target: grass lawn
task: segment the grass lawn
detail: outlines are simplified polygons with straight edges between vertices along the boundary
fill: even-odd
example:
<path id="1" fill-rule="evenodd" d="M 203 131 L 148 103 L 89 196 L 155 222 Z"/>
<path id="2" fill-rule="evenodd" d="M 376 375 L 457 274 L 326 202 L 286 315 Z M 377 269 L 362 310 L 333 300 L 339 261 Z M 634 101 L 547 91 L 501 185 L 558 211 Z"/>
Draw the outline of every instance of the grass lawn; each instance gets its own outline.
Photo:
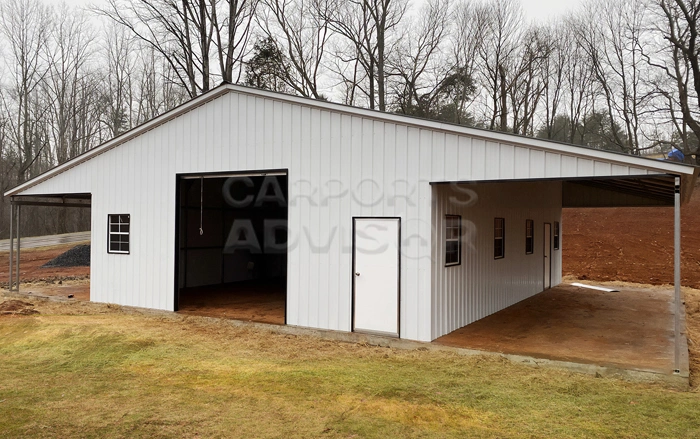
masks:
<path id="1" fill-rule="evenodd" d="M 31 299 L 40 315 L 0 316 L 0 437 L 127 437 L 132 438 L 187 437 L 296 438 L 491 437 L 700 438 L 700 395 L 697 388 L 686 392 L 669 390 L 659 385 L 638 384 L 518 365 L 495 359 L 461 357 L 450 353 L 397 350 L 269 333 L 263 330 L 236 327 L 224 321 L 162 313 L 150 313 L 113 306 Z"/>

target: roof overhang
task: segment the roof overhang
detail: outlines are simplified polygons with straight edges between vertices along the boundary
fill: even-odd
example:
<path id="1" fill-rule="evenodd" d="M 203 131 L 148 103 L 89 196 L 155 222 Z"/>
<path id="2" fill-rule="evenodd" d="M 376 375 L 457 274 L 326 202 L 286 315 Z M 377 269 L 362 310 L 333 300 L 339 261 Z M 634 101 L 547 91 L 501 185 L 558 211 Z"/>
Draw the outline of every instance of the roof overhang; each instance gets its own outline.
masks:
<path id="1" fill-rule="evenodd" d="M 434 182 L 430 185 L 453 184 L 463 185 L 470 184 L 496 184 L 526 182 L 550 182 L 562 185 L 562 207 L 665 207 L 674 206 L 677 175 L 669 174 L 660 174 L 656 175 L 624 176 L 558 178 L 523 179 L 513 180 L 444 181 Z M 689 201 L 697 178 L 697 173 L 681 176 L 681 201 L 683 205 Z"/>
<path id="2" fill-rule="evenodd" d="M 50 196 L 36 195 L 19 195 L 11 196 L 11 204 L 16 205 L 42 206 L 87 208 L 91 207 L 91 194 L 78 193 L 76 194 L 55 194 Z"/>

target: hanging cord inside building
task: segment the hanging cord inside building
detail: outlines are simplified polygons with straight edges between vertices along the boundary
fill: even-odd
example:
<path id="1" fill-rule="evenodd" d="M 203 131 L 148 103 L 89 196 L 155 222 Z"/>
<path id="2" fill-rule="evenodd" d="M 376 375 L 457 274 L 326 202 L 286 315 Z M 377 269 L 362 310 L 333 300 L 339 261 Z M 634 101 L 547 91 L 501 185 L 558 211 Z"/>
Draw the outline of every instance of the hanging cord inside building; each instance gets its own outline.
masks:
<path id="1" fill-rule="evenodd" d="M 204 234 L 203 227 L 203 192 L 204 190 L 203 185 L 204 179 L 205 178 L 201 177 L 200 184 L 200 190 L 201 188 L 200 195 L 200 225 L 199 230 L 200 236 Z"/>

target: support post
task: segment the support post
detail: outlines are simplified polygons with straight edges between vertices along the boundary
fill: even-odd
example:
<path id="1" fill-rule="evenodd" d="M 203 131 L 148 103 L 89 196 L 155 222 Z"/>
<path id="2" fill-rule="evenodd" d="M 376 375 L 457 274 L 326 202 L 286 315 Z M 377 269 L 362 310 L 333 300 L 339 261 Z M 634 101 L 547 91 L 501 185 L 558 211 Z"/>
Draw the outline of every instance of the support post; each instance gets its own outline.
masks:
<path id="1" fill-rule="evenodd" d="M 10 249 L 9 258 L 8 286 L 8 291 L 13 291 L 13 265 L 14 243 L 13 226 L 15 217 L 14 216 L 14 204 L 11 200 L 10 207 L 10 232 L 9 251 Z"/>
<path id="2" fill-rule="evenodd" d="M 680 186 L 681 184 L 680 177 L 675 177 L 675 183 L 674 206 L 674 294 L 675 310 L 674 317 L 675 323 L 674 336 L 674 373 L 680 374 L 680 326 L 681 298 L 680 290 L 681 276 L 681 214 L 680 209 L 681 201 Z"/>
<path id="3" fill-rule="evenodd" d="M 17 222 L 16 226 L 17 236 L 17 248 L 16 271 L 16 291 L 19 292 L 20 290 L 20 251 L 21 247 L 20 242 L 20 229 L 21 215 L 20 217 L 21 211 L 21 205 L 17 205 Z"/>

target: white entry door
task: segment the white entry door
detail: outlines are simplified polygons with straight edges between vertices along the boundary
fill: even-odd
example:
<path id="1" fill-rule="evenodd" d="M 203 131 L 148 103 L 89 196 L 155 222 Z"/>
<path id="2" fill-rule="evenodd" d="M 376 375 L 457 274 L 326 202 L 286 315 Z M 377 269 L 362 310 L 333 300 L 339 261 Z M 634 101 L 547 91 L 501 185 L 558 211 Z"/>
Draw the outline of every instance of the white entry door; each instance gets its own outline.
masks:
<path id="1" fill-rule="evenodd" d="M 353 330 L 395 336 L 399 336 L 399 316 L 400 218 L 354 218 L 353 261 Z"/>
<path id="2" fill-rule="evenodd" d="M 544 285 L 543 289 L 545 290 L 551 287 L 551 223 L 544 223 L 544 248 L 543 252 L 544 258 Z"/>

